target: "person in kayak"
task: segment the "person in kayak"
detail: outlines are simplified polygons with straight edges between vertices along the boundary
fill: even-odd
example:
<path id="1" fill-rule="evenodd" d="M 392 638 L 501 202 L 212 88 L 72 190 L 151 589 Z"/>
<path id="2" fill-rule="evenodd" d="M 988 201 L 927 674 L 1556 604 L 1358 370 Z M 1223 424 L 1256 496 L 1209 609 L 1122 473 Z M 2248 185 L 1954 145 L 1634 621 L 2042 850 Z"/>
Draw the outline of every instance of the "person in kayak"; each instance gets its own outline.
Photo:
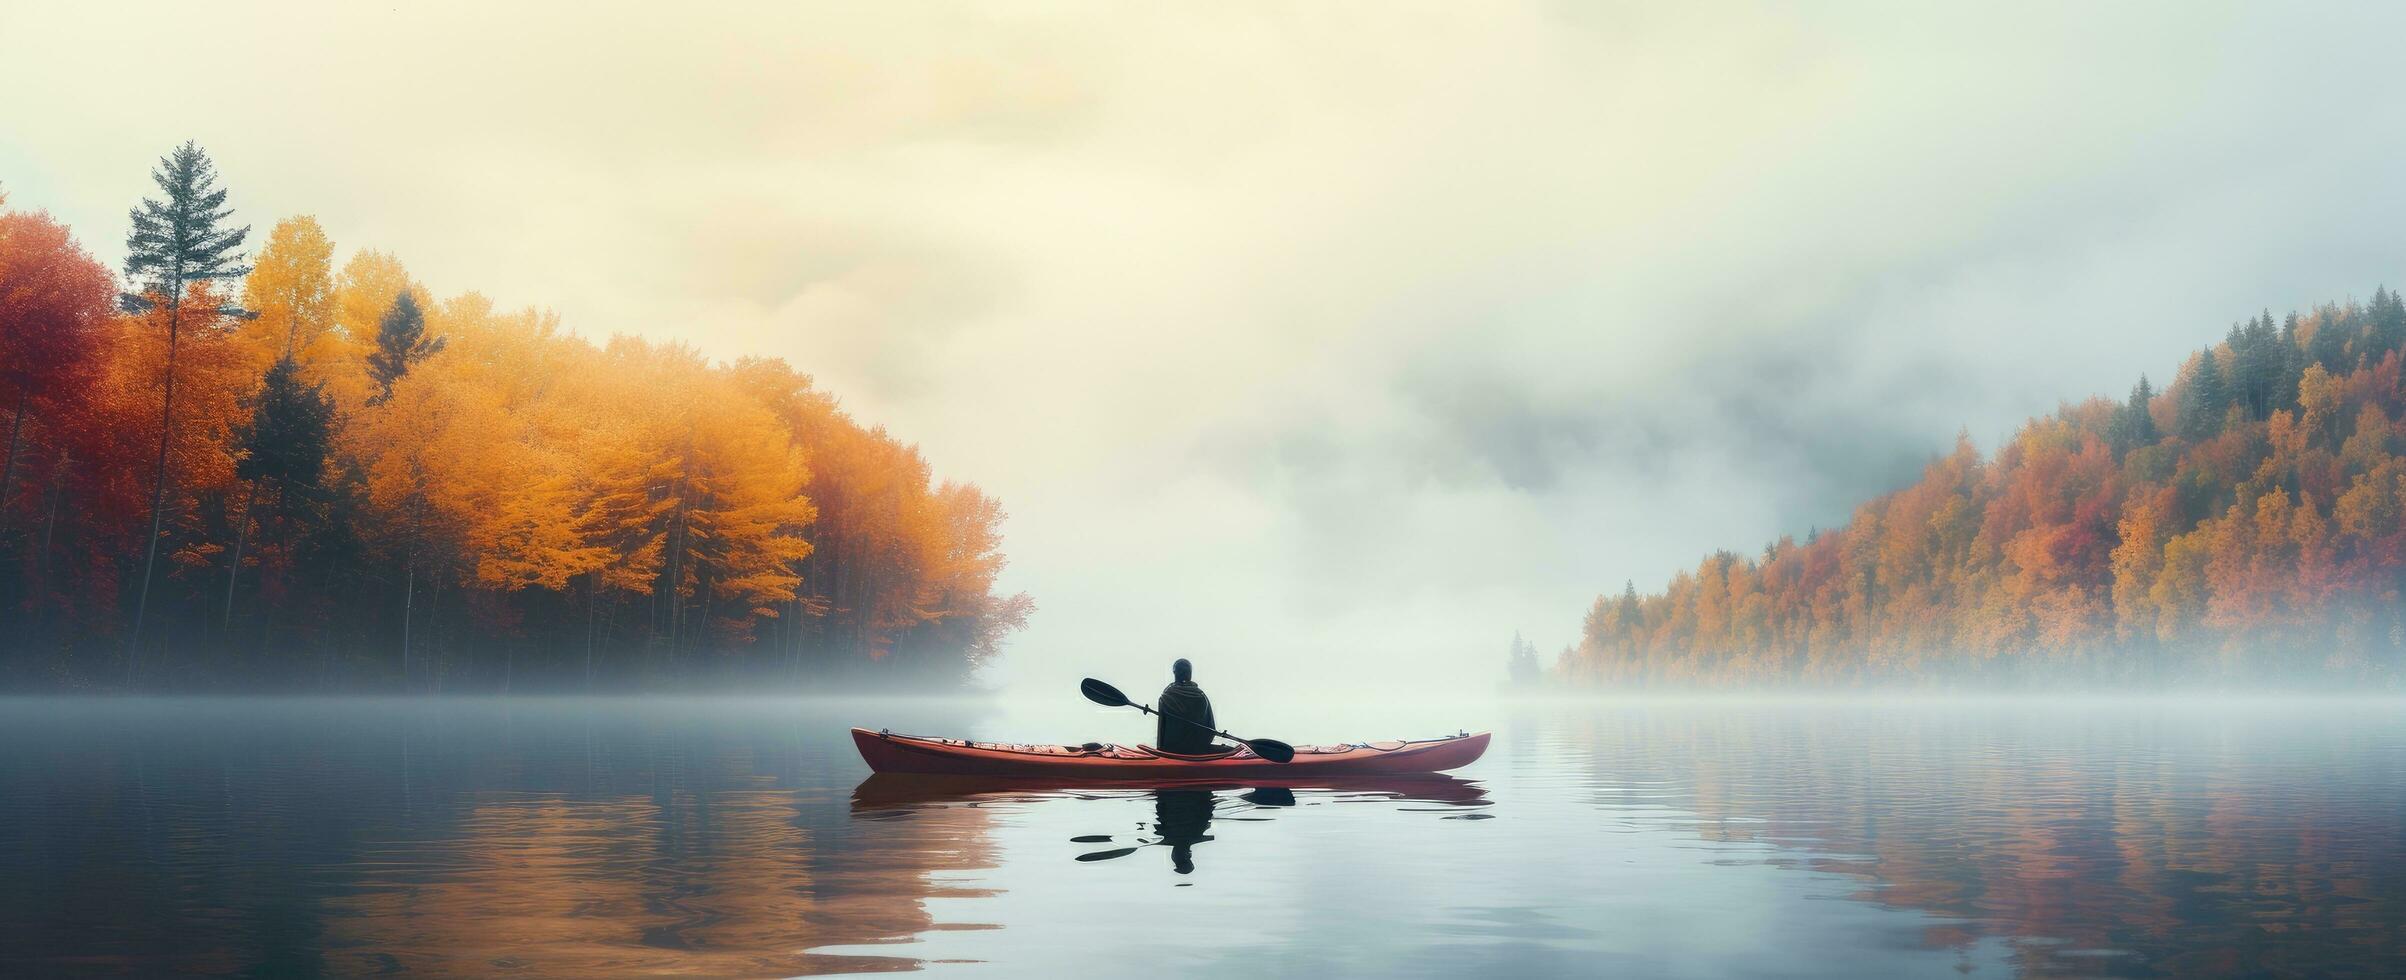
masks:
<path id="1" fill-rule="evenodd" d="M 1162 691 L 1158 703 L 1157 736 L 1154 746 L 1165 751 L 1184 754 L 1208 754 L 1218 750 L 1213 741 L 1216 724 L 1209 699 L 1202 689 L 1191 680 L 1192 664 L 1182 657 L 1173 663 L 1174 681 Z M 1180 722 L 1179 717 L 1196 724 Z"/>

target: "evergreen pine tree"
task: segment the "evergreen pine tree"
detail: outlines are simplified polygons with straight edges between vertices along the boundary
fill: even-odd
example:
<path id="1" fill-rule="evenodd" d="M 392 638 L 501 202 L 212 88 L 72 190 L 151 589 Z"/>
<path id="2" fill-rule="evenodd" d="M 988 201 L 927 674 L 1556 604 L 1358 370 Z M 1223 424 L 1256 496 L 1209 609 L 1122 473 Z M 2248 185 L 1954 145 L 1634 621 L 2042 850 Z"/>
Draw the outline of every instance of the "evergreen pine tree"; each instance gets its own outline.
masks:
<path id="1" fill-rule="evenodd" d="M 2300 379 L 2310 359 L 2300 339 L 2299 316 L 2293 311 L 2285 317 L 2279 335 L 2279 349 L 2281 353 L 2280 373 L 2276 377 L 2272 408 L 2276 411 L 2297 409 Z"/>
<path id="2" fill-rule="evenodd" d="M 1516 631 L 1511 644 L 1508 663 L 1508 678 L 1512 686 L 1522 688 L 1535 687 L 1540 680 L 1541 670 L 1534 645 L 1527 642 Z"/>
<path id="3" fill-rule="evenodd" d="M 2356 327 L 2353 317 L 2336 307 L 2326 305 L 2316 311 L 2318 323 L 2308 346 L 2311 363 L 2320 363 L 2326 371 L 2343 376 L 2353 369 L 2353 360 L 2350 354 L 2350 341 L 2355 339 Z"/>
<path id="4" fill-rule="evenodd" d="M 394 386 L 414 364 L 443 349 L 445 339 L 425 337 L 425 317 L 413 296 L 406 290 L 401 290 L 380 321 L 376 337 L 376 349 L 366 356 L 368 373 L 379 389 L 367 402 L 379 405 L 391 397 Z"/>
<path id="5" fill-rule="evenodd" d="M 2243 332 L 2246 354 L 2242 377 L 2251 419 L 2267 419 L 2274 410 L 2275 397 L 2286 360 L 2270 313 L 2267 308 L 2255 319 L 2249 322 Z"/>
<path id="6" fill-rule="evenodd" d="M 319 486 L 330 445 L 335 408 L 322 383 L 305 384 L 293 355 L 285 354 L 265 373 L 259 394 L 253 399 L 251 420 L 238 435 L 238 445 L 244 455 L 235 468 L 238 478 L 268 483 L 280 493 L 313 491 Z"/>
<path id="7" fill-rule="evenodd" d="M 2154 392 L 2148 379 L 2143 374 L 2132 390 L 2125 406 L 2117 413 L 2114 424 L 2115 449 L 2122 453 L 2152 445 L 2161 438 L 2149 408 Z"/>
<path id="8" fill-rule="evenodd" d="M 149 523 L 134 619 L 128 641 L 127 679 L 133 680 L 139 659 L 139 645 L 156 558 L 169 477 L 168 464 L 174 433 L 175 360 L 184 316 L 188 311 L 212 316 L 244 316 L 245 312 L 230 306 L 187 311 L 187 289 L 215 280 L 236 279 L 250 272 L 239 250 L 250 229 L 224 225 L 234 212 L 224 206 L 228 192 L 216 186 L 215 166 L 195 142 L 188 141 L 161 160 L 151 177 L 168 199 L 145 198 L 129 215 L 131 222 L 124 273 L 141 291 L 122 294 L 121 303 L 128 312 L 143 313 L 164 306 L 168 333 L 160 434 Z"/>
<path id="9" fill-rule="evenodd" d="M 2232 353 L 2230 370 L 2224 380 L 2229 402 L 2242 405 L 2250 418 L 2254 417 L 2256 404 L 2250 382 L 2255 372 L 2257 358 L 2251 344 L 2248 332 L 2253 323 L 2251 319 L 2232 326 L 2226 336 L 2225 345 Z"/>
<path id="10" fill-rule="evenodd" d="M 304 385 L 292 353 L 286 353 L 265 373 L 259 393 L 253 400 L 251 420 L 236 433 L 237 448 L 242 454 L 236 465 L 236 476 L 248 485 L 239 514 L 223 617 L 229 626 L 251 516 L 259 489 L 272 489 L 277 511 L 290 517 L 293 496 L 313 494 L 320 486 L 331 445 L 334 407 L 322 384 Z"/>
<path id="11" fill-rule="evenodd" d="M 2406 300 L 2402 300 L 2399 294 L 2382 287 L 2377 289 L 2367 309 L 2366 349 L 2369 356 L 2376 360 L 2390 351 L 2406 347 Z"/>
<path id="12" fill-rule="evenodd" d="M 2186 387 L 2179 419 L 2182 437 L 2194 442 L 2208 439 L 2220 433 L 2230 402 L 2227 387 L 2213 350 L 2207 347 L 2200 355 Z"/>

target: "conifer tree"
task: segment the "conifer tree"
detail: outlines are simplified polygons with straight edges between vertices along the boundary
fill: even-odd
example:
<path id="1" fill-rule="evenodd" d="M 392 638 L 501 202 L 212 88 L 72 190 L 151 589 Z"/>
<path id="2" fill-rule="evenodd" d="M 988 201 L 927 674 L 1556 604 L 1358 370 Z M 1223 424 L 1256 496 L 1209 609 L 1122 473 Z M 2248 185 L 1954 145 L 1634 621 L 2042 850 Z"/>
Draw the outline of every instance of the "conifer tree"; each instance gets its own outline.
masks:
<path id="1" fill-rule="evenodd" d="M 445 339 L 425 337 L 425 317 L 415 298 L 406 289 L 399 292 L 379 323 L 376 339 L 376 349 L 366 356 L 368 371 L 378 390 L 369 400 L 369 405 L 380 404 L 390 399 L 394 385 L 417 363 L 444 349 Z"/>
<path id="2" fill-rule="evenodd" d="M 2149 408 L 2154 392 L 2148 379 L 2143 374 L 2132 390 L 2124 407 L 2114 416 L 2112 434 L 2117 452 L 2122 453 L 2152 445 L 2161 438 Z"/>
<path id="3" fill-rule="evenodd" d="M 1511 642 L 1508 660 L 1508 678 L 1511 685 L 1517 688 L 1531 688 L 1537 685 L 1541 676 L 1541 670 L 1534 645 L 1526 641 L 1517 631 Z"/>
<path id="4" fill-rule="evenodd" d="M 124 293 L 120 300 L 127 312 L 148 312 L 163 305 L 168 333 L 160 431 L 149 524 L 127 664 L 129 681 L 138 665 L 138 647 L 156 560 L 169 475 L 168 464 L 174 434 L 175 357 L 185 314 L 192 311 L 214 317 L 246 315 L 239 307 L 223 306 L 187 311 L 187 289 L 219 280 L 240 278 L 249 272 L 240 249 L 250 228 L 225 224 L 234 212 L 224 206 L 227 191 L 217 187 L 215 166 L 195 142 L 188 141 L 161 160 L 151 177 L 167 198 L 163 201 L 147 198 L 131 213 L 124 273 L 141 291 Z"/>
<path id="5" fill-rule="evenodd" d="M 2281 354 L 2280 373 L 2276 378 L 2272 405 L 2275 411 L 2294 410 L 2298 405 L 2298 385 L 2309 359 L 2303 344 L 2300 340 L 2299 317 L 2294 311 L 2285 317 L 2279 333 L 2278 348 Z"/>
<path id="6" fill-rule="evenodd" d="M 2286 361 L 2270 312 L 2266 308 L 2259 317 L 2247 322 L 2240 333 L 2243 343 L 2233 349 L 2240 355 L 2236 373 L 2240 376 L 2234 387 L 2240 394 L 2235 399 L 2245 402 L 2252 420 L 2267 419 L 2274 410 L 2275 395 Z"/>
<path id="7" fill-rule="evenodd" d="M 237 517 L 223 621 L 229 626 L 249 526 L 257 493 L 263 486 L 273 490 L 277 511 L 290 515 L 292 497 L 312 493 L 320 486 L 331 445 L 334 408 L 321 383 L 312 386 L 301 381 L 299 363 L 287 352 L 265 374 L 259 394 L 253 399 L 251 419 L 236 436 L 242 457 L 236 465 L 236 477 L 246 483 L 245 498 Z"/>
<path id="8" fill-rule="evenodd" d="M 2368 321 L 2366 338 L 2369 355 L 2376 360 L 2389 351 L 2406 347 L 2406 299 L 2401 299 L 2398 293 L 2382 287 L 2377 289 L 2367 308 Z"/>
<path id="9" fill-rule="evenodd" d="M 2227 388 L 2214 351 L 2207 347 L 2198 357 L 2195 370 L 2191 373 L 2182 402 L 2179 422 L 2182 436 L 2193 442 L 2208 439 L 2221 432 L 2230 401 Z"/>
<path id="10" fill-rule="evenodd" d="M 2250 419 L 2254 418 L 2255 404 L 2249 382 L 2253 374 L 2257 358 L 2251 346 L 2248 332 L 2253 323 L 2251 319 L 2233 324 L 2226 335 L 2224 344 L 2232 353 L 2230 373 L 2225 380 L 2229 400 L 2244 407 Z"/>
<path id="11" fill-rule="evenodd" d="M 2332 306 L 2326 306 L 2317 310 L 2317 326 L 2308 346 L 2311 362 L 2320 364 L 2327 371 L 2343 375 L 2354 367 L 2350 352 L 2350 341 L 2356 338 L 2357 326 L 2347 312 Z"/>

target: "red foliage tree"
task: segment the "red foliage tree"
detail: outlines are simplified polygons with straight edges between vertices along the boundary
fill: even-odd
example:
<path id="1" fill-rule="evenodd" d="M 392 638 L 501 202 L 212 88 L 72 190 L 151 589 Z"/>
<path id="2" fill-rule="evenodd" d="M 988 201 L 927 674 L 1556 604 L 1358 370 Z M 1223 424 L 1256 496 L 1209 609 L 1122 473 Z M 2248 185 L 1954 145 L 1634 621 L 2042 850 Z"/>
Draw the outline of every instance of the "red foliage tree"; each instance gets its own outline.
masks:
<path id="1" fill-rule="evenodd" d="M 27 429 L 45 415 L 57 417 L 60 401 L 81 398 L 94 372 L 101 329 L 112 314 L 115 286 L 112 276 L 74 241 L 67 228 L 42 213 L 0 212 L 0 410 L 8 413 L 5 457 L 0 459 L 0 519 L 5 521 L 27 441 Z"/>

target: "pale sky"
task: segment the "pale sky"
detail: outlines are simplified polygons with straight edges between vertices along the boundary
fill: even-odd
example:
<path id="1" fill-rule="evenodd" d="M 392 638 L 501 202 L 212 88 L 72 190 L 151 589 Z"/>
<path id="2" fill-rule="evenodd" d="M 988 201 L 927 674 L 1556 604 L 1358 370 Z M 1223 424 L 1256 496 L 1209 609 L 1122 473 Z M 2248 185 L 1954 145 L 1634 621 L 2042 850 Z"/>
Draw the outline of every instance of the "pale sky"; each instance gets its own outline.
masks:
<path id="1" fill-rule="evenodd" d="M 1183 654 L 1215 692 L 1325 686 L 1379 664 L 1393 685 L 1491 686 L 1516 628 L 1550 652 L 1573 639 L 1588 600 L 1630 578 L 1650 589 L 1706 553 L 1843 522 L 1855 501 L 1905 482 L 1962 427 L 1984 447 L 2063 399 L 2124 392 L 2142 370 L 2157 379 L 2235 320 L 2406 282 L 2406 94 L 2397 63 L 2406 14 L 2376 5 L 2224 7 L 2205 4 L 1293 4 L 917 5 L 127 4 L 0 1 L 0 179 L 17 207 L 50 209 L 112 265 L 153 159 L 188 137 L 207 147 L 257 241 L 279 217 L 314 213 L 341 247 L 394 251 L 434 290 L 556 309 L 576 332 L 684 339 L 715 356 L 778 355 L 1009 508 L 1007 582 L 1041 604 L 994 680 L 1049 690 L 1094 673 L 1140 689 Z"/>

